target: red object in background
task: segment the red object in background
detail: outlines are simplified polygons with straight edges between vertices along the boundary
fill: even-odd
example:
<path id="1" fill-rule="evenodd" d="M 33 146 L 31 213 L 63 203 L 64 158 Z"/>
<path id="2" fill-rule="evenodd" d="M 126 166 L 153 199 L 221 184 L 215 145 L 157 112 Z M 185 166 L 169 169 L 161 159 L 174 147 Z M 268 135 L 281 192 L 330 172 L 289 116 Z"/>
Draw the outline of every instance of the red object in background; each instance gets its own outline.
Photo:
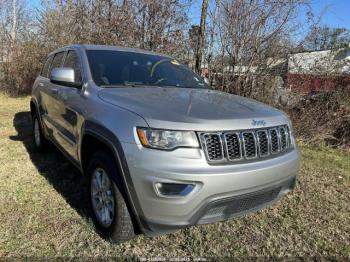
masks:
<path id="1" fill-rule="evenodd" d="M 209 78 L 209 69 L 207 68 L 201 68 L 201 76 L 204 77 Z"/>
<path id="2" fill-rule="evenodd" d="M 326 76 L 316 75 L 298 74 L 288 73 L 287 78 L 288 88 L 291 90 L 303 92 L 322 91 L 332 90 L 338 88 L 350 87 L 350 75 L 340 75 Z"/>

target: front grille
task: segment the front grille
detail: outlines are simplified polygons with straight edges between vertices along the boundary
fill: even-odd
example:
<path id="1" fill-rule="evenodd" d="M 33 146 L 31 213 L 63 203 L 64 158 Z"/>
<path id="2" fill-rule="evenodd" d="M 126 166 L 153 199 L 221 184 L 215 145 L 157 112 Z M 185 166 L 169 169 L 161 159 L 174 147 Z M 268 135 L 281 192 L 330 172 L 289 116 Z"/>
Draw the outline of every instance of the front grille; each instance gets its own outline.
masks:
<path id="1" fill-rule="evenodd" d="M 252 194 L 240 196 L 235 198 L 222 200 L 217 203 L 213 203 L 208 209 L 199 221 L 198 224 L 203 224 L 212 222 L 216 220 L 220 220 L 227 219 L 231 217 L 238 216 L 243 213 L 246 213 L 250 211 L 254 210 L 274 201 L 278 197 L 281 187 L 277 187 L 266 191 L 253 193 Z"/>
<path id="2" fill-rule="evenodd" d="M 239 135 L 239 133 L 231 133 L 227 134 L 224 134 L 225 143 L 226 143 L 227 152 L 227 156 L 229 160 L 240 160 L 242 157 L 241 145 Z"/>
<path id="3" fill-rule="evenodd" d="M 204 134 L 204 140 L 207 152 L 207 154 L 208 158 L 212 161 L 217 161 L 223 159 L 223 150 L 220 135 L 216 134 Z"/>
<path id="4" fill-rule="evenodd" d="M 277 129 L 271 129 L 269 130 L 271 142 L 271 153 L 278 153 L 279 149 L 279 138 Z"/>
<path id="5" fill-rule="evenodd" d="M 258 147 L 260 156 L 263 157 L 269 155 L 269 143 L 268 134 L 266 130 L 258 130 L 257 133 Z"/>
<path id="6" fill-rule="evenodd" d="M 281 144 L 281 150 L 285 150 L 289 145 L 289 141 L 288 134 L 289 132 L 287 127 L 281 127 L 279 128 L 280 132 L 280 136 L 281 140 L 280 146 Z"/>
<path id="7" fill-rule="evenodd" d="M 256 211 L 260 209 L 268 206 L 288 192 L 292 190 L 295 186 L 296 181 L 295 177 L 278 184 L 258 191 L 245 194 L 221 199 L 210 202 L 203 208 L 199 216 L 197 224 L 203 224 L 210 223 L 244 215 L 251 212 Z"/>
<path id="8" fill-rule="evenodd" d="M 258 129 L 238 131 L 230 132 L 231 131 L 224 132 L 202 133 L 200 134 L 201 142 L 207 158 L 208 162 L 227 162 L 263 158 L 272 155 L 277 155 L 283 153 L 291 148 L 290 135 L 288 127 L 287 125 L 263 129 Z"/>
<path id="9" fill-rule="evenodd" d="M 242 133 L 245 157 L 248 159 L 257 157 L 257 149 L 255 137 L 254 132 L 244 132 Z"/>

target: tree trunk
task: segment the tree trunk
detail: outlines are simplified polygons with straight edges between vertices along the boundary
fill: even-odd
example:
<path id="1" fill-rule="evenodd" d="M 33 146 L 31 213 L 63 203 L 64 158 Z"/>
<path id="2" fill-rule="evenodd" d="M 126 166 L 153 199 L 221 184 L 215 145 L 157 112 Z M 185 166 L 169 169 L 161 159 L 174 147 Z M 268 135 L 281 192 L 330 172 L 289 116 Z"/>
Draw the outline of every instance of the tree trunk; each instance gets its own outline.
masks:
<path id="1" fill-rule="evenodd" d="M 17 1 L 15 0 L 13 0 L 13 4 L 12 2 L 13 8 L 13 15 L 12 24 L 11 35 L 11 39 L 13 43 L 16 41 L 17 25 Z"/>
<path id="2" fill-rule="evenodd" d="M 199 32 L 198 40 L 196 57 L 195 68 L 197 73 L 200 73 L 201 69 L 201 65 L 203 49 L 204 48 L 205 36 L 205 30 L 206 20 L 208 5 L 208 0 L 203 0 L 202 5 L 201 16 Z"/>

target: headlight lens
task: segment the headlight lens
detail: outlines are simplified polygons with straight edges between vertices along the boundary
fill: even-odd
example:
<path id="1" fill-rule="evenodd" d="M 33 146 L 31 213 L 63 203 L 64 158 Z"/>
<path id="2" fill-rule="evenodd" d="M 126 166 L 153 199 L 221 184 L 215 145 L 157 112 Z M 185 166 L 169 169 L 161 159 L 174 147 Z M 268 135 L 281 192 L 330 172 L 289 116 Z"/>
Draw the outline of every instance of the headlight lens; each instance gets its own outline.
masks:
<path id="1" fill-rule="evenodd" d="M 199 143 L 195 132 L 189 131 L 176 131 L 156 129 L 142 128 L 137 128 L 137 133 L 141 143 L 143 146 L 156 149 L 169 150 L 174 149 L 178 147 L 199 147 Z"/>
<path id="2" fill-rule="evenodd" d="M 292 123 L 289 117 L 286 114 L 286 119 L 288 124 L 287 124 L 289 129 L 291 142 L 292 146 L 295 147 L 296 145 L 296 141 L 294 135 Z"/>

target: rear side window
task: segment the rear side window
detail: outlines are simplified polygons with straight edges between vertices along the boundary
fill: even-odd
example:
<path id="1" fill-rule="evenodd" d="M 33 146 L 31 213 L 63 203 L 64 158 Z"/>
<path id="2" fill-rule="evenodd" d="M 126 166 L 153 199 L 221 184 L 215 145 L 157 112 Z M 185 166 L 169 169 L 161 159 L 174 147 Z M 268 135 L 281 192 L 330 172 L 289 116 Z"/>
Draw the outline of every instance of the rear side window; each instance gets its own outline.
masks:
<path id="1" fill-rule="evenodd" d="M 81 76 L 81 71 L 80 66 L 79 59 L 76 52 L 72 50 L 70 50 L 67 55 L 65 59 L 64 66 L 65 67 L 73 68 L 75 73 L 75 82 L 80 82 L 82 81 Z"/>
<path id="2" fill-rule="evenodd" d="M 49 77 L 48 74 L 49 70 L 53 57 L 52 55 L 48 57 L 43 67 L 41 72 L 41 76 L 45 77 Z"/>
<path id="3" fill-rule="evenodd" d="M 52 70 L 54 68 L 58 68 L 62 66 L 62 61 L 64 56 L 64 52 L 59 52 L 61 53 L 56 53 L 53 59 L 50 69 L 50 74 Z"/>

